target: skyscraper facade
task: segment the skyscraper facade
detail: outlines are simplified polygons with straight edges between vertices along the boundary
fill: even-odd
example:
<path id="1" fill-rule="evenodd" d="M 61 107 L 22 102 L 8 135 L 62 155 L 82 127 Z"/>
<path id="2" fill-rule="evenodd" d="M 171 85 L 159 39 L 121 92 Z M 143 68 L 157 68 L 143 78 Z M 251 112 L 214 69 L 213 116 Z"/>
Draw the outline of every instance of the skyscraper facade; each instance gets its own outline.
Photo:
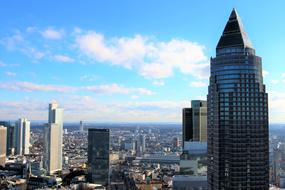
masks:
<path id="1" fill-rule="evenodd" d="M 44 132 L 44 166 L 47 171 L 48 174 L 54 174 L 54 173 L 62 170 L 62 144 L 63 122 L 63 109 L 59 108 L 58 109 L 58 104 L 54 103 L 50 103 L 49 106 L 48 119 L 48 123 L 45 127 Z"/>
<path id="2" fill-rule="evenodd" d="M 207 141 L 207 101 L 199 100 L 192 100 L 191 103 L 191 108 L 184 108 L 182 111 L 182 115 L 183 119 L 182 123 L 183 129 L 183 143 L 186 141 Z"/>
<path id="3" fill-rule="evenodd" d="M 184 142 L 187 141 L 192 141 L 193 137 L 193 127 L 192 112 L 192 108 L 183 108 L 182 113 L 182 133 L 183 139 L 182 137 L 183 145 L 184 147 Z"/>
<path id="4" fill-rule="evenodd" d="M 109 164 L 110 154 L 109 152 L 110 148 L 110 133 L 109 129 L 99 129 L 92 128 L 88 129 L 88 181 L 92 183 L 104 185 L 106 185 L 110 184 Z"/>
<path id="5" fill-rule="evenodd" d="M 6 158 L 6 140 L 7 132 L 7 128 L 1 125 L 0 126 L 0 146 L 1 144 L 0 149 L 0 164 L 1 166 L 5 166 Z"/>
<path id="6" fill-rule="evenodd" d="M 30 122 L 28 119 L 24 118 L 20 118 L 16 123 L 15 134 L 15 154 L 20 155 L 29 154 L 30 138 Z"/>
<path id="7" fill-rule="evenodd" d="M 16 130 L 15 132 L 15 127 L 14 123 L 12 126 L 11 122 L 7 121 L 0 121 L 0 125 L 1 125 L 7 128 L 7 133 L 6 150 L 6 155 L 9 156 L 14 154 L 15 148 L 15 139 L 16 141 L 15 137 L 16 133 L 15 135 Z"/>
<path id="8" fill-rule="evenodd" d="M 235 10 L 233 10 L 226 25 L 216 48 L 216 57 L 211 59 L 211 72 L 207 98 L 208 102 L 208 190 L 265 190 L 269 189 L 268 131 L 268 97 L 263 83 L 262 70 L 262 62 L 261 58 L 255 55 L 255 51 L 252 46 L 245 32 L 240 19 Z"/>
<path id="9" fill-rule="evenodd" d="M 84 126 L 83 121 L 80 121 L 80 129 L 79 127 L 80 132 L 83 132 L 84 130 Z"/>

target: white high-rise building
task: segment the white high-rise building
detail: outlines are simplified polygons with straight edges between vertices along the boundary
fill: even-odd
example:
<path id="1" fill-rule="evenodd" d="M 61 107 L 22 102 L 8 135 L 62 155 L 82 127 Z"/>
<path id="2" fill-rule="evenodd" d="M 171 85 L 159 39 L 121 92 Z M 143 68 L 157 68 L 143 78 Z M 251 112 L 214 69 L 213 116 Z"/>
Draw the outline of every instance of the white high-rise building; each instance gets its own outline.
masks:
<path id="1" fill-rule="evenodd" d="M 63 109 L 59 108 L 57 104 L 52 102 L 49 106 L 48 123 L 45 128 L 44 131 L 44 139 L 45 143 L 44 150 L 44 166 L 48 173 L 48 174 L 52 174 L 58 171 L 62 171 L 62 139 L 63 133 L 62 135 L 63 129 Z"/>
<path id="2" fill-rule="evenodd" d="M 80 132 L 83 132 L 84 130 L 84 126 L 83 121 L 80 121 L 80 129 L 79 127 Z"/>
<path id="3" fill-rule="evenodd" d="M 15 141 L 16 139 L 15 146 L 15 153 L 18 155 L 29 154 L 30 140 L 30 122 L 28 119 L 24 118 L 20 118 L 16 123 L 16 136 Z"/>

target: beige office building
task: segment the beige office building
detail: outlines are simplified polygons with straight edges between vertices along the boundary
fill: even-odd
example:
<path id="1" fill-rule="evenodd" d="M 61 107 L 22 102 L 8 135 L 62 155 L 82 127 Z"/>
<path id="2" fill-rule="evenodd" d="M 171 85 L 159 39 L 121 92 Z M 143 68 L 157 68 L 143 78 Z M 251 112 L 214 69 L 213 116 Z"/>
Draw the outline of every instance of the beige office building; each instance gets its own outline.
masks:
<path id="1" fill-rule="evenodd" d="M 7 132 L 7 128 L 3 126 L 0 126 L 0 145 L 1 143 L 0 150 L 0 164 L 1 166 L 5 166 L 6 158 L 6 142 Z"/>
<path id="2" fill-rule="evenodd" d="M 51 175 L 57 172 L 62 170 L 62 142 L 63 120 L 63 109 L 59 108 L 57 104 L 52 102 L 49 106 L 48 124 L 46 126 L 44 130 L 44 140 L 45 144 L 44 149 L 44 166 L 47 171 L 47 173 Z"/>

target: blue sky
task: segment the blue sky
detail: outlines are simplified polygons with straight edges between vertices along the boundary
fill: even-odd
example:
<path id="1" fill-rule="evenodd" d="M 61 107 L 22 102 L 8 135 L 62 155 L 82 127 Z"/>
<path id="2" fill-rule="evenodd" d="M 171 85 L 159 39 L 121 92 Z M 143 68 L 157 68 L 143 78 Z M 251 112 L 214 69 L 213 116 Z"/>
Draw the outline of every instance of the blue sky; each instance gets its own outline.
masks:
<path id="1" fill-rule="evenodd" d="M 1 23 L 0 38 L 0 119 L 16 119 L 20 117 L 26 117 L 32 120 L 47 120 L 47 104 L 52 101 L 57 101 L 65 110 L 65 121 L 75 121 L 79 120 L 121 122 L 181 122 L 181 107 L 190 106 L 190 99 L 206 99 L 209 70 L 209 60 L 211 56 L 215 57 L 215 47 L 231 11 L 235 7 L 241 17 L 246 30 L 256 50 L 257 54 L 263 58 L 264 79 L 270 99 L 270 122 L 275 123 L 285 122 L 284 104 L 285 94 L 284 86 L 285 82 L 284 52 L 285 46 L 285 13 L 283 9 L 285 2 L 280 0 L 275 2 L 253 0 L 249 1 L 162 1 L 64 1 L 0 1 L 0 19 Z"/>

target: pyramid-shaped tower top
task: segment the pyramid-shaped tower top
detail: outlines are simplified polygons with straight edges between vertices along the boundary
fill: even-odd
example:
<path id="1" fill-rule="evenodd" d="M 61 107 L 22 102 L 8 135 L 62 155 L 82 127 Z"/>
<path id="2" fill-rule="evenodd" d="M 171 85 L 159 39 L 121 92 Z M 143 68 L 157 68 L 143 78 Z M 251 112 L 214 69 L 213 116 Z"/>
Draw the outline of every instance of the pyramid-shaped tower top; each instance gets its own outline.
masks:
<path id="1" fill-rule="evenodd" d="M 235 47 L 246 48 L 252 48 L 252 45 L 245 31 L 242 23 L 240 18 L 237 13 L 235 9 L 233 9 L 231 13 L 228 21 L 225 27 L 222 35 L 220 39 L 216 48 L 218 49 Z"/>

